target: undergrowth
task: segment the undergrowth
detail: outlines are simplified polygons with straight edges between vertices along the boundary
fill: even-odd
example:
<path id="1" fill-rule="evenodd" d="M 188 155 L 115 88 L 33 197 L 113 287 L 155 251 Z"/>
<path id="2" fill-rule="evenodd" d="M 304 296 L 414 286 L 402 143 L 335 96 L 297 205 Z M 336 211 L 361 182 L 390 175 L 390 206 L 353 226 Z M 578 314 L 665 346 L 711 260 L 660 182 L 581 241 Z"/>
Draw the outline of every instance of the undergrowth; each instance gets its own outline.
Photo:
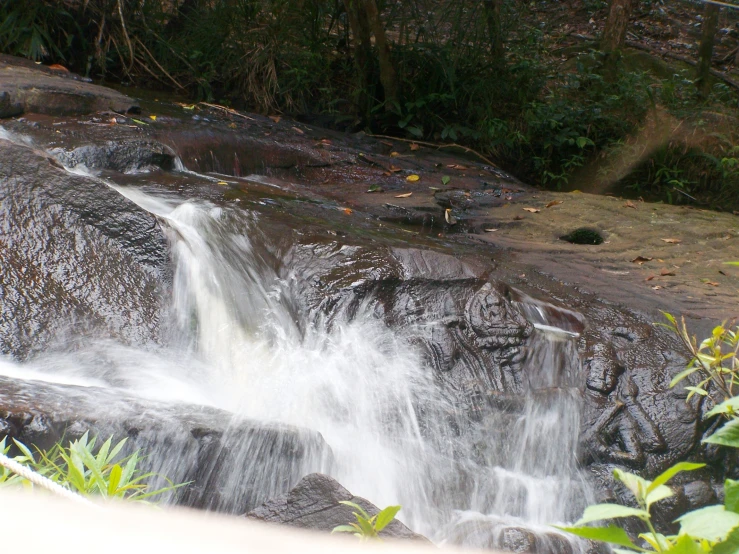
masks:
<path id="1" fill-rule="evenodd" d="M 400 94 L 396 103 L 385 105 L 376 55 L 366 89 L 359 91 L 349 23 L 342 0 L 232 0 L 221 2 L 190 0 L 174 3 L 163 0 L 108 2 L 104 0 L 7 0 L 0 5 L 0 51 L 50 63 L 60 63 L 86 76 L 174 90 L 196 98 L 267 113 L 286 113 L 345 129 L 360 129 L 439 142 L 454 142 L 476 148 L 525 181 L 550 188 L 589 190 L 591 179 L 628 196 L 675 203 L 698 203 L 726 209 L 739 209 L 739 154 L 737 92 L 719 81 L 707 99 L 697 97 L 690 67 L 659 62 L 635 63 L 631 58 L 605 59 L 589 42 L 569 47 L 559 19 L 540 16 L 544 9 L 562 9 L 565 4 L 549 0 L 537 3 L 503 2 L 504 55 L 494 56 L 481 1 L 413 0 L 409 2 L 378 2 L 398 75 Z M 650 129 L 650 113 L 667 113 L 681 124 L 672 136 L 663 136 L 644 151 L 639 137 Z M 567 2 L 574 15 L 602 17 L 606 2 L 594 0 Z M 670 9 L 669 4 L 645 1 L 644 11 Z"/>

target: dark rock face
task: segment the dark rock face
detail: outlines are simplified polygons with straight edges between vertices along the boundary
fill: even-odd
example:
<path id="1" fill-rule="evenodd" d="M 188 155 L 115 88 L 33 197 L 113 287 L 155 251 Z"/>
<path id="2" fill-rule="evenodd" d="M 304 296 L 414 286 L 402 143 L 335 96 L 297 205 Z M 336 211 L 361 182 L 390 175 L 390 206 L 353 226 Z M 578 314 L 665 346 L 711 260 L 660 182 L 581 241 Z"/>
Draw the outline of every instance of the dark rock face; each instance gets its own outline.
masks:
<path id="1" fill-rule="evenodd" d="M 167 500 L 180 505 L 232 513 L 240 513 L 286 491 L 306 473 L 331 467 L 331 452 L 320 434 L 287 426 L 266 424 L 235 418 L 232 414 L 212 408 L 182 404 L 169 404 L 128 397 L 120 392 L 100 388 L 53 384 L 0 377 L 0 436 L 8 436 L 43 449 L 62 439 L 74 440 L 88 430 L 91 436 L 98 435 L 100 443 L 112 435 L 117 440 L 128 436 L 127 452 L 141 448 L 148 456 L 141 462 L 144 469 L 159 473 L 177 483 L 191 482 Z"/>
<path id="2" fill-rule="evenodd" d="M 338 503 L 342 501 L 350 501 L 360 505 L 371 517 L 381 511 L 366 499 L 354 496 L 335 480 L 326 475 L 315 473 L 306 476 L 286 494 L 270 500 L 248 513 L 246 517 L 272 523 L 277 523 L 295 527 L 330 532 L 337 526 L 351 523 L 356 521 L 351 507 Z M 379 534 L 383 537 L 392 538 L 428 540 L 413 532 L 396 518 Z"/>
<path id="3" fill-rule="evenodd" d="M 101 330 L 126 342 L 142 344 L 156 340 L 159 329 L 160 295 L 169 278 L 168 259 L 166 240 L 155 218 L 97 179 L 68 173 L 54 159 L 27 146 L 0 140 L 0 263 L 3 269 L 0 287 L 0 352 L 23 360 L 32 350 L 41 350 L 53 340 L 62 340 L 71 322 L 89 331 Z"/>
<path id="4" fill-rule="evenodd" d="M 55 115 L 80 115 L 109 110 L 121 113 L 135 112 L 139 105 L 131 98 L 111 89 L 76 80 L 72 76 L 28 66 L 27 61 L 3 55 L 0 59 L 0 71 L 2 75 L 0 82 L 0 118 L 11 117 L 28 112 Z"/>

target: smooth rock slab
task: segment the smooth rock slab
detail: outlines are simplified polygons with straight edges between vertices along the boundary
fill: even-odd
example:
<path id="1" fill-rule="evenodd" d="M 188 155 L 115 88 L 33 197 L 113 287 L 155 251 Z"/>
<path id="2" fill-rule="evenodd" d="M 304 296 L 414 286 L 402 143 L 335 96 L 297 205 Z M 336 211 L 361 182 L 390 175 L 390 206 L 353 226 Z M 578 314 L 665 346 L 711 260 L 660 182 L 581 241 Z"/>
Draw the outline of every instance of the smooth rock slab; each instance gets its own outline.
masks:
<path id="1" fill-rule="evenodd" d="M 26 113 L 36 113 L 61 116 L 81 115 L 110 110 L 120 113 L 134 113 L 139 111 L 138 102 L 115 90 L 74 79 L 71 75 L 51 71 L 41 66 L 35 67 L 26 60 L 3 55 L 0 59 L 0 118 L 11 117 Z"/>
<path id="2" fill-rule="evenodd" d="M 373 517 L 380 509 L 365 499 L 353 495 L 332 477 L 318 473 L 314 473 L 305 477 L 288 493 L 268 501 L 247 514 L 249 518 L 296 527 L 330 532 L 337 526 L 356 522 L 352 507 L 340 504 L 341 501 L 350 501 L 359 505 Z M 424 537 L 415 533 L 397 519 L 391 522 L 380 534 L 382 537 L 407 539 L 428 540 Z"/>

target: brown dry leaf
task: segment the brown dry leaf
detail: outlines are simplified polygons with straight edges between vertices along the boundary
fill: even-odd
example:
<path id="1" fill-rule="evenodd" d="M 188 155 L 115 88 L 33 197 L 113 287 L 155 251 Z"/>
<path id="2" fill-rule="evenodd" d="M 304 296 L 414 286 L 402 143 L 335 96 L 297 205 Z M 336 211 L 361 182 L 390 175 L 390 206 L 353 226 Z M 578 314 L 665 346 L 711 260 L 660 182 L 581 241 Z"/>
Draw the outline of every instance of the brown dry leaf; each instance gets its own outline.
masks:
<path id="1" fill-rule="evenodd" d="M 349 208 L 342 209 L 345 214 L 350 215 L 353 213 L 353 210 Z"/>
<path id="2" fill-rule="evenodd" d="M 237 125 L 236 124 L 232 122 L 233 123 L 231 123 L 227 126 L 232 129 L 236 129 L 237 127 Z"/>
<path id="3" fill-rule="evenodd" d="M 499 230 L 496 228 L 489 228 L 487 229 L 483 229 L 487 232 L 495 232 Z"/>
<path id="4" fill-rule="evenodd" d="M 420 149 L 420 146 L 416 143 L 411 143 L 410 146 L 410 150 L 412 151 L 416 151 Z"/>
<path id="5" fill-rule="evenodd" d="M 645 279 L 647 280 L 645 281 L 649 281 L 653 280 L 656 276 L 655 275 L 651 275 Z"/>
<path id="6" fill-rule="evenodd" d="M 654 258 L 648 257 L 639 256 L 632 260 L 631 261 L 632 263 L 636 263 L 640 265 L 641 265 L 646 262 L 650 261 Z"/>
<path id="7" fill-rule="evenodd" d="M 390 153 L 390 157 L 397 157 L 401 155 L 396 151 L 394 151 Z"/>
<path id="8" fill-rule="evenodd" d="M 446 209 L 445 212 L 445 218 L 446 222 L 450 225 L 454 225 L 457 223 L 457 219 L 452 215 L 452 210 L 450 209 Z"/>
<path id="9" fill-rule="evenodd" d="M 564 202 L 561 200 L 554 200 L 547 203 L 545 207 L 548 208 L 558 205 L 562 204 Z"/>
<path id="10" fill-rule="evenodd" d="M 402 169 L 396 166 L 391 164 L 389 168 L 391 172 L 398 172 Z"/>
<path id="11" fill-rule="evenodd" d="M 523 216 L 518 215 L 513 218 L 513 219 L 519 221 L 517 220 L 521 220 L 525 219 L 524 216 Z"/>
<path id="12" fill-rule="evenodd" d="M 532 213 L 539 213 L 540 211 L 540 209 L 529 207 L 524 207 L 523 210 Z"/>
<path id="13" fill-rule="evenodd" d="M 719 283 L 711 281 L 708 281 L 705 283 L 711 286 L 718 287 L 719 285 Z"/>
<path id="14" fill-rule="evenodd" d="M 652 287 L 653 290 L 659 290 L 663 288 L 662 286 L 658 285 Z"/>
<path id="15" fill-rule="evenodd" d="M 452 169 L 459 170 L 466 170 L 469 168 L 468 167 L 463 165 L 457 164 L 451 164 L 447 165 L 447 167 Z"/>
<path id="16" fill-rule="evenodd" d="M 300 134 L 304 134 L 304 131 L 301 129 L 297 127 L 294 126 L 291 128 Z"/>
<path id="17" fill-rule="evenodd" d="M 674 273 L 674 271 L 664 268 L 660 271 L 660 275 L 663 276 L 673 276 L 677 275 Z"/>
<path id="18" fill-rule="evenodd" d="M 625 204 L 622 206 L 629 208 L 637 209 L 637 207 L 634 203 L 629 200 L 627 200 Z"/>
<path id="19" fill-rule="evenodd" d="M 59 64 L 53 64 L 48 66 L 48 69 L 66 72 L 67 73 L 69 73 L 69 69 Z"/>
<path id="20" fill-rule="evenodd" d="M 409 193 L 399 194 L 401 195 L 396 195 L 395 198 L 407 198 L 409 197 L 414 193 L 410 192 Z"/>
<path id="21" fill-rule="evenodd" d="M 275 123 L 279 123 L 281 120 L 281 116 L 279 115 L 272 115 L 268 117 Z"/>
<path id="22" fill-rule="evenodd" d="M 681 243 L 681 239 L 671 238 L 663 238 L 662 241 L 669 244 L 677 244 Z"/>
<path id="23" fill-rule="evenodd" d="M 416 182 L 420 180 L 420 176 L 415 174 L 411 174 L 406 177 L 406 180 L 410 182 Z"/>

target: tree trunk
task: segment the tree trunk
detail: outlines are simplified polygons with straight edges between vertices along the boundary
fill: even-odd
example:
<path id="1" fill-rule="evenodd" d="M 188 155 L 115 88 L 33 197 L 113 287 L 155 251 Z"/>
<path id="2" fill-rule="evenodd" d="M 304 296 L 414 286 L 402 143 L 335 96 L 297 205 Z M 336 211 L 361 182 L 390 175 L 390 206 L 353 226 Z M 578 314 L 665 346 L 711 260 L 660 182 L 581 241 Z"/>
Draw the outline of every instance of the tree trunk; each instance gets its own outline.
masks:
<path id="1" fill-rule="evenodd" d="M 699 59 L 697 69 L 697 82 L 700 95 L 705 96 L 710 92 L 710 82 L 709 78 L 712 61 L 714 47 L 715 37 L 717 33 L 719 20 L 719 5 L 706 3 L 705 5 L 702 26 L 702 36 L 698 54 Z"/>
<path id="2" fill-rule="evenodd" d="M 398 103 L 398 90 L 397 75 L 391 57 L 383 24 L 382 24 L 375 0 L 362 0 L 368 21 L 374 35 L 379 57 L 380 79 L 385 95 L 385 107 L 386 111 L 391 111 L 395 109 Z"/>
<path id="3" fill-rule="evenodd" d="M 502 61 L 504 51 L 503 48 L 502 22 L 501 10 L 502 6 L 502 0 L 483 0 L 483 4 L 486 18 L 489 36 L 491 56 L 495 62 Z"/>
<path id="4" fill-rule="evenodd" d="M 354 59 L 357 70 L 358 96 L 357 108 L 363 121 L 368 119 L 371 108 L 371 97 L 370 88 L 373 71 L 373 65 L 371 45 L 371 32 L 368 21 L 364 14 L 364 9 L 360 0 L 344 0 L 344 3 L 352 34 L 352 39 L 354 43 Z"/>
<path id="5" fill-rule="evenodd" d="M 608 52 L 613 52 L 622 49 L 624 45 L 626 33 L 629 21 L 633 8 L 634 0 L 611 0 L 609 13 L 601 41 L 601 50 Z"/>

